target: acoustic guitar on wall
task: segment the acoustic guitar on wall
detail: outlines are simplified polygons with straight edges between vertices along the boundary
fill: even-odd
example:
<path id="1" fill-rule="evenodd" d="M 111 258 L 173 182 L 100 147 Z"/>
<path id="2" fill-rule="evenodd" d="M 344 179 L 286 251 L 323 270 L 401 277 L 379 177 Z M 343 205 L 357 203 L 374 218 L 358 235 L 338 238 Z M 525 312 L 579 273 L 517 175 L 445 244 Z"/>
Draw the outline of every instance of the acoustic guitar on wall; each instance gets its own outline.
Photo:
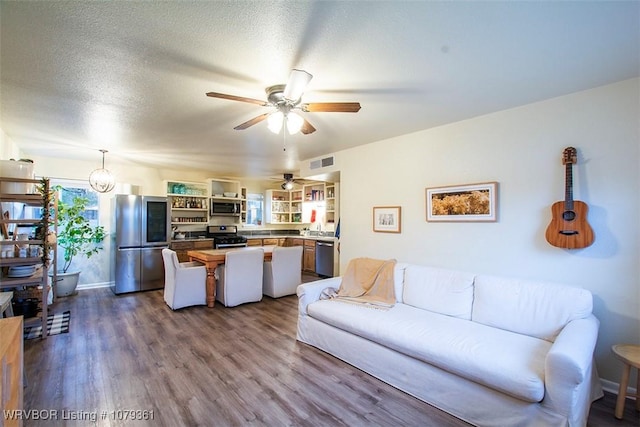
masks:
<path id="1" fill-rule="evenodd" d="M 556 202 L 551 206 L 552 215 L 552 219 L 546 230 L 545 236 L 548 243 L 556 247 L 567 249 L 578 249 L 590 246 L 594 240 L 594 233 L 587 220 L 588 207 L 584 202 L 573 199 L 573 186 L 572 165 L 576 163 L 577 157 L 577 150 L 573 147 L 567 147 L 563 152 L 563 157 L 562 161 L 565 166 L 565 200 Z"/>

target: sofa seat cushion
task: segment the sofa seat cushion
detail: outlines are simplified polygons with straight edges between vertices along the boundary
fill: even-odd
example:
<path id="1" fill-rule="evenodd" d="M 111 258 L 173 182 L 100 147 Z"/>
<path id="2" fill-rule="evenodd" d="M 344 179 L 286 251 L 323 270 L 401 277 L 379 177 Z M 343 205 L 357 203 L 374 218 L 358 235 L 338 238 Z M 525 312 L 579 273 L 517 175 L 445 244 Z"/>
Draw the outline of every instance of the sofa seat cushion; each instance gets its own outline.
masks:
<path id="1" fill-rule="evenodd" d="M 315 319 L 383 345 L 452 373 L 528 402 L 540 402 L 544 396 L 544 362 L 551 345 L 548 341 L 514 333 L 466 320 L 435 313 L 399 303 L 389 310 L 381 310 L 333 300 L 321 300 L 308 305 L 308 314 Z"/>

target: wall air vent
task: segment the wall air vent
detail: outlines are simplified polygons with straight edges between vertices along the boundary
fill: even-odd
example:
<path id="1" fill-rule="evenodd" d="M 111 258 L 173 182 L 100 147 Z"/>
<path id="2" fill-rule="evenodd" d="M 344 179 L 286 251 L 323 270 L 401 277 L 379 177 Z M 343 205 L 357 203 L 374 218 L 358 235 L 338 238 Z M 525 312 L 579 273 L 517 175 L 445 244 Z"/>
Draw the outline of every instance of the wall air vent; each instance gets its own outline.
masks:
<path id="1" fill-rule="evenodd" d="M 310 169 L 312 170 L 326 167 L 333 166 L 334 164 L 334 156 L 314 160 L 310 162 Z"/>

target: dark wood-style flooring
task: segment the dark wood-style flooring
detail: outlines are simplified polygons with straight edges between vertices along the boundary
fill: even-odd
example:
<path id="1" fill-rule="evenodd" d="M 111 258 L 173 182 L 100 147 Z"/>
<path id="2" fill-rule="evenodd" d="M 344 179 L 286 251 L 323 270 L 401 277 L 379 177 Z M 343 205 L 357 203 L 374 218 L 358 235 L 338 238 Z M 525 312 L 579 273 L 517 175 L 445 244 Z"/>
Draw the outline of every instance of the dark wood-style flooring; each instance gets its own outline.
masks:
<path id="1" fill-rule="evenodd" d="M 24 422 L 26 426 L 66 425 L 131 426 L 363 426 L 468 426 L 464 422 L 408 395 L 325 353 L 296 341 L 297 297 L 291 296 L 278 299 L 264 298 L 262 302 L 230 308 L 217 304 L 215 308 L 193 307 L 172 312 L 164 303 L 161 290 L 117 296 L 104 289 L 82 290 L 77 296 L 58 299 L 51 308 L 52 313 L 71 309 L 70 333 L 25 342 L 25 366 L 28 383 L 24 401 L 26 409 L 59 411 L 55 419 Z M 607 427 L 638 426 L 640 419 L 631 402 L 627 402 L 624 421 L 613 418 L 615 395 L 609 394 L 592 406 L 589 426 Z M 151 416 L 153 420 L 131 421 L 131 416 Z M 68 418 L 84 418 L 78 422 Z"/>

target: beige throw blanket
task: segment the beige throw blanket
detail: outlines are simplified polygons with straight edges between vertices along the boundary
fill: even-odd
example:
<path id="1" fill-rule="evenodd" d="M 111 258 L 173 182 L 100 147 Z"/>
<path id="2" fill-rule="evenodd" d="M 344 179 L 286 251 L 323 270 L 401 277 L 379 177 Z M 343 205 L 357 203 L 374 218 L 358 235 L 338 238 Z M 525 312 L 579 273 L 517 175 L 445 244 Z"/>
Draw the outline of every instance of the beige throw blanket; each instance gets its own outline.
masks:
<path id="1" fill-rule="evenodd" d="M 383 308 L 390 308 L 395 304 L 394 279 L 394 269 L 396 264 L 396 260 L 380 260 L 368 258 L 357 258 L 351 260 L 348 265 L 345 273 L 342 277 L 342 281 L 336 298 L 345 301 L 377 306 Z"/>

